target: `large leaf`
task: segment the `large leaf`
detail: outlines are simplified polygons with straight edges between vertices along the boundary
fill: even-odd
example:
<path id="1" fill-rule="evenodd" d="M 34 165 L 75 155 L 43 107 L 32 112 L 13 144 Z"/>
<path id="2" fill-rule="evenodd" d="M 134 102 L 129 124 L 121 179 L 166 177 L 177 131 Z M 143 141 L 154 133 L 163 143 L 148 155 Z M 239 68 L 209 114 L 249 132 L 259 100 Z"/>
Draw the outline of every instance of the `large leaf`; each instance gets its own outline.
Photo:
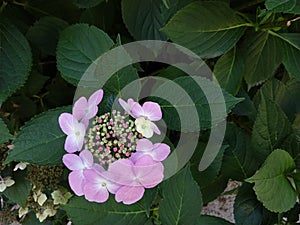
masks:
<path id="1" fill-rule="evenodd" d="M 201 216 L 198 221 L 197 225 L 233 225 L 233 224 L 229 222 L 222 218 L 213 216 L 205 215 L 201 215 Z"/>
<path id="2" fill-rule="evenodd" d="M 164 6 L 163 1 L 159 0 L 144 1 L 136 0 L 122 0 L 122 11 L 123 19 L 128 29 L 135 39 L 140 40 L 151 40 L 155 39 L 160 40 L 165 40 L 167 39 L 166 35 L 160 32 L 160 28 L 164 25 L 165 22 L 163 18 L 162 14 L 166 12 L 167 8 Z"/>
<path id="3" fill-rule="evenodd" d="M 12 138 L 12 135 L 10 134 L 8 129 L 7 128 L 6 124 L 3 121 L 1 117 L 0 120 L 0 146 L 4 143 L 8 141 L 8 140 Z"/>
<path id="4" fill-rule="evenodd" d="M 105 0 L 73 0 L 74 4 L 80 8 L 90 8 L 96 6 L 102 2 L 103 1 Z"/>
<path id="5" fill-rule="evenodd" d="M 283 59 L 283 63 L 290 76 L 294 77 L 300 81 L 300 33 L 286 33 L 278 34 L 273 32 L 269 32 L 272 34 L 277 37 L 281 39 L 283 46 L 282 51 Z"/>
<path id="6" fill-rule="evenodd" d="M 221 167 L 223 159 L 224 151 L 228 146 L 227 145 L 223 145 L 219 151 L 216 157 L 212 163 L 208 166 L 208 168 L 203 171 L 199 171 L 199 163 L 200 161 L 207 144 L 205 143 L 199 142 L 197 147 L 190 161 L 191 163 L 191 171 L 194 178 L 196 180 L 199 185 L 201 189 L 207 187 L 209 184 L 213 183 L 219 174 Z"/>
<path id="7" fill-rule="evenodd" d="M 265 5 L 268 10 L 273 10 L 276 12 L 294 13 L 300 13 L 300 2 L 297 0 L 266 0 Z"/>
<path id="8" fill-rule="evenodd" d="M 223 55 L 217 62 L 214 68 L 214 74 L 216 77 L 221 87 L 228 92 L 234 95 L 236 95 L 237 94 L 240 87 L 243 76 L 244 66 L 244 62 L 242 61 L 242 57 L 238 54 L 237 49 L 235 46 L 234 48 Z"/>
<path id="9" fill-rule="evenodd" d="M 56 52 L 56 48 L 59 36 L 59 32 L 66 28 L 68 25 L 68 23 L 61 19 L 54 17 L 46 16 L 48 17 L 43 17 L 39 20 L 28 30 L 27 35 L 26 35 L 29 41 L 36 47 L 37 47 L 44 52 L 51 55 L 55 56 Z"/>
<path id="10" fill-rule="evenodd" d="M 68 204 L 63 207 L 71 221 L 76 225 L 82 225 L 80 224 L 88 225 L 92 225 L 96 224 L 101 225 L 106 225 L 110 224 L 119 225 L 129 224 L 136 225 L 142 225 L 146 224 L 149 220 L 146 214 L 146 211 L 139 202 L 132 205 L 126 205 L 121 203 L 117 203 L 114 198 L 111 197 L 105 204 L 101 204 L 97 203 L 89 202 L 82 197 L 73 197 Z"/>
<path id="11" fill-rule="evenodd" d="M 253 188 L 257 196 L 258 200 L 262 202 L 265 207 L 271 211 L 280 213 L 285 212 L 292 208 L 296 202 L 297 194 L 287 177 L 286 174 L 293 171 L 296 167 L 295 163 L 293 159 L 288 152 L 280 149 L 276 149 L 270 154 L 266 160 L 263 165 L 252 177 L 246 180 L 251 183 L 255 183 Z"/>
<path id="12" fill-rule="evenodd" d="M 171 40 L 176 43 L 184 46 L 190 49 L 196 53 L 201 57 L 208 58 L 212 58 L 221 55 L 233 47 L 244 33 L 246 22 L 241 19 L 226 3 L 217 1 L 196 1 L 179 10 L 161 30 L 166 33 Z M 209 18 L 209 23 L 207 22 L 207 18 Z"/>
<path id="13" fill-rule="evenodd" d="M 13 143 L 15 147 L 10 151 L 8 156 L 5 162 L 8 163 L 12 161 L 22 161 L 40 165 L 57 165 L 61 164 L 61 159 L 64 153 L 64 143 L 66 136 L 61 130 L 58 123 L 58 118 L 61 113 L 70 111 L 70 107 L 63 107 L 52 110 L 50 110 L 37 116 L 25 124 L 21 129 L 21 130 L 16 137 Z"/>
<path id="14" fill-rule="evenodd" d="M 31 185 L 29 181 L 25 178 L 25 173 L 22 171 L 17 171 L 19 172 L 14 172 L 13 177 L 14 182 L 15 180 L 15 184 L 4 191 L 4 195 L 12 201 L 18 204 L 23 207 L 27 206 L 26 205 L 27 199 L 31 190 Z"/>
<path id="15" fill-rule="evenodd" d="M 207 129 L 225 119 L 227 113 L 229 113 L 234 106 L 242 100 L 242 98 L 236 98 L 224 91 L 223 91 L 213 82 L 201 77 L 193 77 L 185 76 L 174 79 L 172 82 L 167 82 L 158 88 L 155 93 L 159 94 L 159 96 L 163 96 L 167 100 L 171 99 L 172 102 L 157 100 L 162 108 L 164 119 L 169 129 L 181 131 L 199 131 L 199 126 L 195 123 L 190 123 L 196 119 L 199 119 L 200 126 L 200 130 Z M 183 89 L 174 89 L 173 81 L 182 88 Z M 211 113 L 210 109 L 216 110 L 214 112 L 215 118 L 211 119 Z M 193 113 L 195 109 L 198 114 L 198 118 L 195 118 Z M 207 100 L 207 96 L 211 99 L 210 105 Z M 222 103 L 226 105 L 226 109 L 222 107 Z M 181 113 L 179 118 L 175 112 Z M 200 88 L 205 86 L 205 90 Z"/>
<path id="16" fill-rule="evenodd" d="M 267 220 L 264 218 L 265 211 L 267 211 L 263 206 L 261 202 L 258 201 L 254 191 L 253 192 L 252 185 L 245 183 L 239 189 L 239 190 L 234 203 L 234 217 L 236 225 L 249 225 L 268 224 L 272 224 L 263 222 L 263 221 Z"/>
<path id="17" fill-rule="evenodd" d="M 235 125 L 231 123 L 229 123 L 226 128 L 226 134 L 224 142 L 229 146 L 225 151 L 223 159 L 222 168 L 221 170 L 223 175 L 227 176 L 229 178 L 242 181 L 246 178 L 253 174 L 258 167 L 257 162 L 254 158 L 253 152 L 250 141 L 251 140 L 250 135 L 243 130 L 239 128 Z"/>
<path id="18" fill-rule="evenodd" d="M 199 186 L 197 184 L 194 180 L 191 174 L 189 166 L 187 166 L 181 171 L 177 174 L 162 183 L 161 187 L 163 198 L 160 204 L 159 209 L 160 219 L 163 224 L 168 225 L 191 224 L 189 225 L 197 224 L 200 214 L 202 207 L 202 198 Z"/>
<path id="19" fill-rule="evenodd" d="M 101 55 L 110 49 L 114 44 L 113 42 L 107 34 L 94 26 L 89 26 L 86 24 L 77 24 L 69 27 L 62 31 L 59 40 L 57 50 L 57 66 L 62 75 L 66 80 L 75 85 L 77 84 L 88 67 Z"/>
<path id="20" fill-rule="evenodd" d="M 0 106 L 6 99 L 8 97 L 24 84 L 29 74 L 31 66 L 32 60 L 31 50 L 29 46 L 28 42 L 21 32 L 13 25 L 9 21 L 1 19 L 0 24 L 0 41 L 0 60 L 1 64 L 0 71 Z"/>
<path id="21" fill-rule="evenodd" d="M 253 129 L 252 139 L 251 141 L 254 152 L 257 159 L 262 162 L 275 148 L 279 148 L 285 140 L 292 132 L 291 124 L 286 116 L 279 106 L 275 103 L 269 100 L 266 96 L 263 96 L 262 95 L 257 117 Z"/>
<path id="22" fill-rule="evenodd" d="M 241 48 L 243 52 L 243 57 L 245 61 L 245 68 L 244 73 L 245 71 L 244 77 L 247 83 L 249 88 L 260 84 L 273 76 L 276 70 L 279 66 L 281 62 L 281 55 L 278 49 L 278 40 L 266 32 L 261 32 L 257 33 L 249 33 L 243 44 Z"/>

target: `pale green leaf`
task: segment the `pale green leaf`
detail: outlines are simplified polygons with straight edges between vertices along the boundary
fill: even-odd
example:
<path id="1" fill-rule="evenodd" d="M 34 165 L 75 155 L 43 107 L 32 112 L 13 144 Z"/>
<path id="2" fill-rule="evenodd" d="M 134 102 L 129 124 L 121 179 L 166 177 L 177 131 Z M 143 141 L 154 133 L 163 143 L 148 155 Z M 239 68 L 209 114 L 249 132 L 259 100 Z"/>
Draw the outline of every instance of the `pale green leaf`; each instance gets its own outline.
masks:
<path id="1" fill-rule="evenodd" d="M 189 225 L 197 224 L 200 214 L 202 207 L 202 198 L 199 186 L 197 184 L 194 180 L 190 171 L 189 165 L 177 174 L 162 183 L 161 187 L 163 198 L 160 204 L 159 209 L 160 219 L 163 225 L 168 225 L 191 224 Z"/>
<path id="2" fill-rule="evenodd" d="M 254 86 L 258 85 L 262 83 L 273 76 L 274 76 L 276 70 L 279 66 L 281 62 L 281 55 L 278 49 L 278 40 L 266 32 L 261 32 L 257 33 L 250 33 L 245 40 L 241 48 L 243 52 L 243 56 L 245 64 L 245 70 L 244 77 L 249 89 Z"/>
<path id="3" fill-rule="evenodd" d="M 246 180 L 251 183 L 255 183 L 253 188 L 256 194 L 259 201 L 261 201 L 266 208 L 271 211 L 280 213 L 285 212 L 292 208 L 296 202 L 297 194 L 288 179 L 286 174 L 293 171 L 296 167 L 295 163 L 293 159 L 288 152 L 280 149 L 276 149 L 269 155 L 262 166 L 252 177 Z"/>
<path id="4" fill-rule="evenodd" d="M 29 46 L 28 42 L 22 33 L 12 24 L 9 21 L 1 19 L 0 24 L 0 61 L 1 65 L 0 70 L 0 105 L 12 94 L 19 88 L 24 84 L 29 74 L 31 68 L 32 60 L 31 50 Z"/>
<path id="5" fill-rule="evenodd" d="M 40 165 L 57 165 L 61 164 L 62 157 L 65 152 L 64 148 L 64 144 L 66 136 L 61 130 L 58 123 L 58 118 L 61 113 L 70 111 L 70 107 L 62 107 L 56 109 L 50 110 L 39 115 L 35 117 L 28 122 L 23 126 L 13 142 L 14 146 L 14 149 L 10 151 L 6 160 L 5 163 L 8 163 L 12 161 L 22 161 Z"/>
<path id="6" fill-rule="evenodd" d="M 146 224 L 149 220 L 147 216 L 146 211 L 139 202 L 132 205 L 126 205 L 122 203 L 117 203 L 113 197 L 110 197 L 108 201 L 103 204 L 96 203 L 87 201 L 84 197 L 76 197 L 71 198 L 68 204 L 63 207 L 71 221 L 76 225 L 82 225 L 80 224 L 89 225 L 106 225 L 110 224 L 119 225 L 129 224 L 136 225 L 142 225 Z"/>
<path id="7" fill-rule="evenodd" d="M 4 143 L 8 141 L 12 138 L 12 135 L 10 134 L 8 129 L 6 125 L 3 121 L 1 117 L 0 120 L 0 146 Z"/>
<path id="8" fill-rule="evenodd" d="M 59 40 L 57 50 L 57 66 L 63 77 L 65 79 L 69 82 L 75 85 L 78 84 L 79 81 L 88 67 L 99 57 L 104 53 L 110 49 L 114 44 L 113 42 L 107 34 L 94 26 L 90 26 L 86 24 L 76 24 L 69 27 L 62 31 Z"/>
<path id="9" fill-rule="evenodd" d="M 217 61 L 213 71 L 221 87 L 228 92 L 234 95 L 236 95 L 237 94 L 240 87 L 243 76 L 244 68 L 244 63 L 242 59 L 243 59 L 239 54 L 236 47 L 234 47 L 234 48 L 226 53 Z"/>
<path id="10" fill-rule="evenodd" d="M 235 13 L 226 3 L 217 1 L 197 1 L 189 4 L 178 11 L 162 29 L 172 41 L 188 48 L 196 53 L 201 57 L 208 58 L 216 57 L 226 52 L 233 47 L 244 33 L 245 28 L 248 24 Z M 206 21 L 209 17 L 209 22 Z"/>
<path id="11" fill-rule="evenodd" d="M 47 16 L 48 17 L 43 17 L 39 20 L 32 26 L 29 29 L 26 35 L 28 39 L 32 44 L 34 46 L 38 48 L 44 52 L 51 55 L 55 56 L 56 52 L 56 48 L 59 36 L 59 33 L 68 26 L 68 23 L 61 19 L 55 17 Z"/>

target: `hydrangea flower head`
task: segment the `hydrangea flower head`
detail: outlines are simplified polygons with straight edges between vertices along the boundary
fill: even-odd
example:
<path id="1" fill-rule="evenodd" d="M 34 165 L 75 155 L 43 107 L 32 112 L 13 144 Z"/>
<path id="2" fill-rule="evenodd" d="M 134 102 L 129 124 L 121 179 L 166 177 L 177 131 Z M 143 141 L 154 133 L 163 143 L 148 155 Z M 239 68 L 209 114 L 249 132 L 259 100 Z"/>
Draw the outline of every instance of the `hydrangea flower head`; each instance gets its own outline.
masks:
<path id="1" fill-rule="evenodd" d="M 151 188 L 157 185 L 163 180 L 164 168 L 161 162 L 170 154 L 170 148 L 167 144 L 157 143 L 153 144 L 148 138 L 152 137 L 154 133 L 160 134 L 160 131 L 154 122 L 162 119 L 162 114 L 159 104 L 152 102 L 145 102 L 142 106 L 132 99 L 124 100 L 119 98 L 119 102 L 125 112 L 120 112 L 115 110 L 97 116 L 98 106 L 103 97 L 103 90 L 98 90 L 90 96 L 88 100 L 84 97 L 79 98 L 75 103 L 71 114 L 63 112 L 59 118 L 59 123 L 62 130 L 67 136 L 65 144 L 65 149 L 68 153 L 63 156 L 63 163 L 71 171 L 68 178 L 70 186 L 74 193 L 79 196 L 84 195 L 87 200 L 93 202 L 102 203 L 108 200 L 110 194 L 114 194 L 117 202 L 122 202 L 125 204 L 131 204 L 141 199 L 144 193 L 146 188 Z"/>

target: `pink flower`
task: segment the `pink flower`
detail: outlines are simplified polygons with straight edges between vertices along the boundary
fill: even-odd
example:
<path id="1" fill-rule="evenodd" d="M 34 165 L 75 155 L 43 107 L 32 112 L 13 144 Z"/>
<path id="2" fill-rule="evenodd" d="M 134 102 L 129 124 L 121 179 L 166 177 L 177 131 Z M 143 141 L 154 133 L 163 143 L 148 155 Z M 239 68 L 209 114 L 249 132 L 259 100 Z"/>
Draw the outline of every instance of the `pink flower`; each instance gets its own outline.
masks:
<path id="1" fill-rule="evenodd" d="M 64 147 L 67 152 L 72 153 L 78 151 L 80 151 L 82 148 L 86 129 L 84 124 L 79 122 L 78 121 L 72 114 L 68 113 L 62 113 L 59 117 L 59 124 L 62 130 L 67 136 Z"/>
<path id="2" fill-rule="evenodd" d="M 131 110 L 134 103 L 137 103 L 131 98 L 129 98 L 126 103 L 123 99 L 119 98 L 118 100 L 120 104 L 127 114 L 131 115 L 132 117 L 132 113 Z"/>
<path id="3" fill-rule="evenodd" d="M 135 163 L 128 159 L 122 159 L 115 162 L 110 165 L 108 171 L 106 178 L 122 186 L 116 193 L 115 198 L 117 202 L 122 202 L 125 204 L 131 204 L 141 199 L 143 195 L 146 188 L 151 188 L 155 186 L 160 183 L 163 179 L 163 174 L 164 168 L 161 162 L 154 162 L 150 156 L 146 155 L 138 159 Z"/>
<path id="4" fill-rule="evenodd" d="M 65 154 L 63 157 L 63 162 L 66 167 L 73 171 L 69 174 L 68 178 L 71 189 L 73 190 L 76 195 L 81 196 L 84 194 L 83 188 L 85 183 L 84 170 L 93 168 L 94 163 L 93 162 L 93 156 L 91 152 L 87 150 L 82 150 L 84 151 L 80 152 L 79 156 L 75 154 Z"/>
<path id="5" fill-rule="evenodd" d="M 84 191 L 85 197 L 88 201 L 101 203 L 107 201 L 109 196 L 109 192 L 113 194 L 115 194 L 120 187 L 121 186 L 117 184 L 106 179 L 103 177 L 106 177 L 105 173 L 108 173 L 100 166 L 99 166 L 94 169 L 88 169 L 84 171 L 84 175 L 86 179 L 86 181 L 84 187 Z"/>
<path id="6" fill-rule="evenodd" d="M 162 161 L 166 159 L 170 152 L 170 147 L 166 144 L 162 143 L 158 143 L 154 144 L 149 140 L 144 138 L 137 141 L 136 149 L 136 153 L 133 154 L 130 159 L 135 162 L 136 161 L 145 155 L 149 155 L 155 161 Z"/>
<path id="7" fill-rule="evenodd" d="M 86 128 L 88 125 L 89 119 L 94 118 L 92 117 L 96 116 L 98 109 L 98 105 L 101 101 L 103 97 L 103 90 L 101 89 L 92 94 L 89 98 L 88 100 L 84 97 L 79 98 L 74 104 L 72 112 L 74 116 L 77 120 L 82 122 L 85 126 Z"/>
<path id="8" fill-rule="evenodd" d="M 154 102 L 145 102 L 142 107 L 139 103 L 134 103 L 131 108 L 132 114 L 134 118 L 144 117 L 146 119 L 150 121 L 157 121 L 161 119 L 162 117 L 162 112 L 160 107 L 159 104 L 158 104 Z"/>

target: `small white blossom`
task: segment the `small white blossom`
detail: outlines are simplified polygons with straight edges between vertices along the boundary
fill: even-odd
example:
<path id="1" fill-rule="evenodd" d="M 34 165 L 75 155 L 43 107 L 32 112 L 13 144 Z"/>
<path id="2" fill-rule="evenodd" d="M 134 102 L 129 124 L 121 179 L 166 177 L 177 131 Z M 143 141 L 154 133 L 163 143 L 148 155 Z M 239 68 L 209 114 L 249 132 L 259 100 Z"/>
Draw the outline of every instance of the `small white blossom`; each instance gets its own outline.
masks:
<path id="1" fill-rule="evenodd" d="M 33 193 L 33 198 L 35 202 L 36 202 L 41 206 L 44 204 L 47 199 L 47 196 L 39 190 L 39 191 Z"/>
<path id="2" fill-rule="evenodd" d="M 14 167 L 13 171 L 19 170 L 17 169 L 24 170 L 26 168 L 29 163 L 25 162 L 21 162 L 19 163 Z"/>
<path id="3" fill-rule="evenodd" d="M 10 178 L 12 177 L 10 177 L 2 178 L 0 175 L 0 192 L 6 191 L 5 190 L 6 188 L 11 186 L 16 182 Z"/>

